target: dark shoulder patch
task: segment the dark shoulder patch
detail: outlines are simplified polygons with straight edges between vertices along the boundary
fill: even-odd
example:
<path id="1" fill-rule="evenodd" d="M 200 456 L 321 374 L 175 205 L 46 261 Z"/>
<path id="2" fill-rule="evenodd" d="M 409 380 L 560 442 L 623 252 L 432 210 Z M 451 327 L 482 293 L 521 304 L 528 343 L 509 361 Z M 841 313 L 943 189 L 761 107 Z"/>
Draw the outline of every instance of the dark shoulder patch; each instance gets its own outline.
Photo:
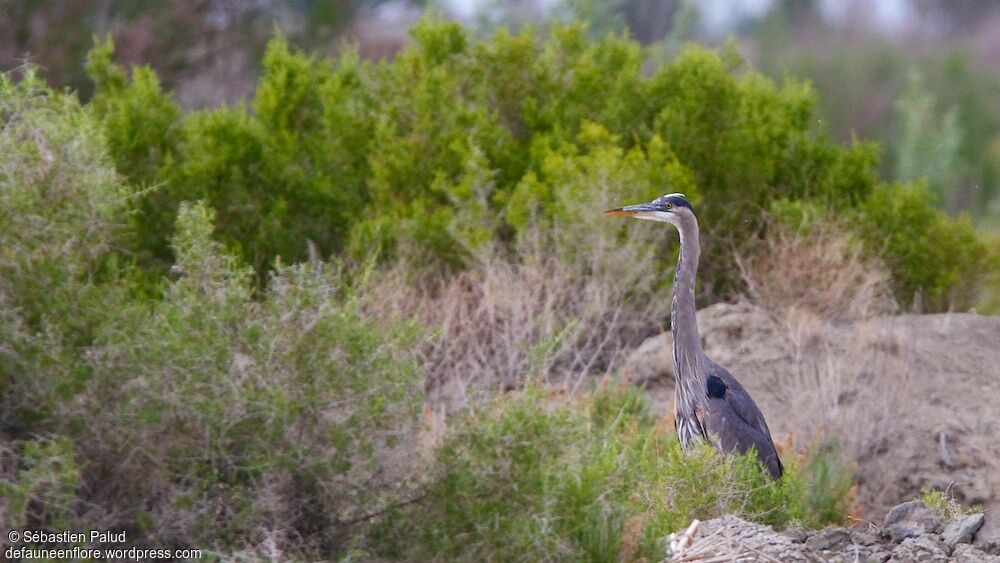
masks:
<path id="1" fill-rule="evenodd" d="M 720 399 L 724 398 L 728 388 L 721 378 L 714 375 L 709 375 L 707 379 L 706 388 L 708 397 Z"/>

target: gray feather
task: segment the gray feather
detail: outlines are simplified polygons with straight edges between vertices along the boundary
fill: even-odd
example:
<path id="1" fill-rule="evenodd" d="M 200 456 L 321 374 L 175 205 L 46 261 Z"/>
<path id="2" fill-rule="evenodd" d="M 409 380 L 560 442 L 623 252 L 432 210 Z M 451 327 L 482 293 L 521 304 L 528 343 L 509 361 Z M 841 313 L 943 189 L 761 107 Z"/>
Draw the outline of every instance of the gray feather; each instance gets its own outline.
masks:
<path id="1" fill-rule="evenodd" d="M 771 435 L 764 417 L 756 404 L 749 394 L 734 376 L 724 368 L 712 362 L 710 374 L 719 377 L 726 385 L 728 389 L 726 397 L 734 412 L 742 422 L 758 431 L 770 441 Z"/>
<path id="2" fill-rule="evenodd" d="M 755 449 L 759 460 L 774 479 L 780 478 L 783 473 L 783 468 L 763 416 L 754 401 L 736 379 L 723 368 L 716 365 L 714 376 L 722 380 L 726 386 L 726 391 L 723 397 L 715 397 L 705 393 L 704 426 L 710 438 L 716 440 L 719 449 L 727 453 L 735 450 L 742 454 L 747 453 L 751 448 Z"/>

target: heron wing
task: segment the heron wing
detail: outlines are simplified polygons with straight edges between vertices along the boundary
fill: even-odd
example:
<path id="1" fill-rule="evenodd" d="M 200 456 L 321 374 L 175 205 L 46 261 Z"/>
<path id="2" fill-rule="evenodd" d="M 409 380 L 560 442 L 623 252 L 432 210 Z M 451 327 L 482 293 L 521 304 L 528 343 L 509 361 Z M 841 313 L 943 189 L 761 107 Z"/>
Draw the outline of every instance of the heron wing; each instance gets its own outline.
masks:
<path id="1" fill-rule="evenodd" d="M 725 400 L 729 403 L 734 413 L 746 424 L 755 429 L 765 436 L 770 443 L 772 439 L 765 418 L 754 401 L 736 378 L 724 368 L 716 364 L 712 364 L 711 374 L 716 376 L 723 380 L 728 389 Z"/>
<path id="2" fill-rule="evenodd" d="M 743 454 L 747 453 L 751 447 L 755 448 L 758 458 L 773 478 L 780 478 L 783 473 L 783 467 L 778 456 L 771 439 L 762 432 L 746 423 L 741 416 L 736 413 L 731 402 L 726 399 L 720 398 L 708 397 L 706 403 L 706 426 L 710 434 L 718 440 L 718 445 L 725 452 L 737 451 Z"/>

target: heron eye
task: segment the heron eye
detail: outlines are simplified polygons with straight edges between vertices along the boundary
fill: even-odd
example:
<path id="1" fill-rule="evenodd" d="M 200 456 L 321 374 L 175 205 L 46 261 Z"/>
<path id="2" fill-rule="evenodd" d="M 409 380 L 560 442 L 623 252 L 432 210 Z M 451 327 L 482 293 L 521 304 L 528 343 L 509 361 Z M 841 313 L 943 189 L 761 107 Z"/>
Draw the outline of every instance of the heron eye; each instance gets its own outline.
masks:
<path id="1" fill-rule="evenodd" d="M 674 206 L 669 202 L 665 204 L 665 208 L 668 209 L 670 209 Z"/>

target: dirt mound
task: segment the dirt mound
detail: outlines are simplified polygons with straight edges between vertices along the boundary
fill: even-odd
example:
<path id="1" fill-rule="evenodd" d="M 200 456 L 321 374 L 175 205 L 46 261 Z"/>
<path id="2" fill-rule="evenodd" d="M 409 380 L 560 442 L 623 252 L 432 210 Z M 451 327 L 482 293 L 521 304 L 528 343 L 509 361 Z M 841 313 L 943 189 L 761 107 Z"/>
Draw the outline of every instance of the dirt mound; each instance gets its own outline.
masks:
<path id="1" fill-rule="evenodd" d="M 883 526 L 870 525 L 851 529 L 835 527 L 817 531 L 790 529 L 779 533 L 767 526 L 746 521 L 730 514 L 701 523 L 695 522 L 686 530 L 679 531 L 666 539 L 668 560 L 675 562 L 719 561 L 841 562 L 874 561 L 905 562 L 918 561 L 995 562 L 1000 560 L 998 545 L 978 540 L 977 533 L 982 525 L 983 514 L 964 515 L 947 522 L 920 502 L 908 502 L 893 508 L 885 518 Z"/>
<path id="2" fill-rule="evenodd" d="M 845 455 L 856 461 L 857 511 L 864 519 L 876 518 L 896 503 L 916 497 L 924 487 L 946 490 L 963 504 L 981 504 L 989 513 L 984 535 L 1000 536 L 1000 401 L 1000 318 L 968 314 L 908 315 L 878 317 L 850 323 L 831 323 L 806 313 L 793 311 L 780 318 L 750 304 L 717 304 L 698 312 L 705 352 L 739 378 L 759 403 L 777 442 L 792 441 L 800 445 L 824 436 L 837 437 Z M 654 410 L 669 416 L 673 398 L 673 372 L 670 333 L 651 338 L 631 356 L 623 372 L 633 383 L 645 386 L 653 396 Z"/>

